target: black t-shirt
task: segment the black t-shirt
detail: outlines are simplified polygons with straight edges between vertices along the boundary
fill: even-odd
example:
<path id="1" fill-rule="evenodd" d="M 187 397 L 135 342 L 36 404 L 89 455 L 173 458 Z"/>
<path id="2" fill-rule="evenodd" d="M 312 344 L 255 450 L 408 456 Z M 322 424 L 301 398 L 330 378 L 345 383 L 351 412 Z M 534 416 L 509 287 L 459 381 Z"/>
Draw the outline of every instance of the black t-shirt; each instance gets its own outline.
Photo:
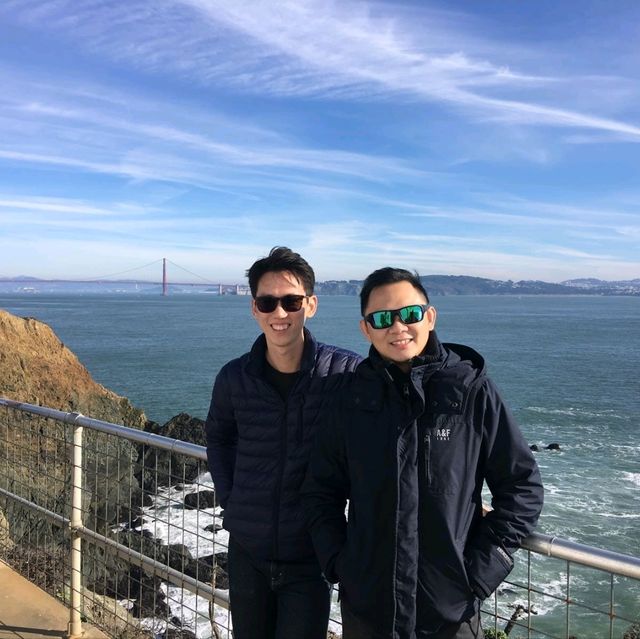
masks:
<path id="1" fill-rule="evenodd" d="M 265 372 L 267 381 L 275 388 L 284 401 L 286 400 L 299 375 L 299 371 L 291 373 L 284 373 L 277 370 L 270 365 L 268 361 L 265 360 Z"/>

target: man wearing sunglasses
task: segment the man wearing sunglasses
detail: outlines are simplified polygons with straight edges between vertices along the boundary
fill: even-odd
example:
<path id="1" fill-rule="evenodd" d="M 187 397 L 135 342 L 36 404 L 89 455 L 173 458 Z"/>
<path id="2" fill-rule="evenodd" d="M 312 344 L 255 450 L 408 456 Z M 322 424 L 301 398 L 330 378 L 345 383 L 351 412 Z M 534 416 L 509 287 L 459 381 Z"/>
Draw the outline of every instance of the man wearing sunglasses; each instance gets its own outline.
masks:
<path id="1" fill-rule="evenodd" d="M 513 568 L 512 554 L 537 523 L 543 500 L 541 479 L 535 460 L 493 382 L 487 377 L 483 357 L 467 346 L 440 343 L 434 330 L 436 314 L 417 275 L 402 269 L 386 267 L 368 275 L 361 292 L 361 330 L 371 345 L 369 356 L 336 399 L 324 426 L 320 427 L 303 489 L 303 503 L 320 563 L 327 580 L 340 583 L 344 639 L 481 639 L 479 612 L 480 602 L 490 595 Z M 493 510 L 483 517 L 482 489 L 485 480 L 491 492 Z M 349 499 L 348 519 L 344 514 Z"/>
<path id="2" fill-rule="evenodd" d="M 285 247 L 275 247 L 268 256 L 255 262 L 247 272 L 252 296 L 251 310 L 262 332 L 249 353 L 226 364 L 216 378 L 206 425 L 208 463 L 219 501 L 224 511 L 223 525 L 230 533 L 228 556 L 231 614 L 235 639 L 326 639 L 331 587 L 323 577 L 301 511 L 299 493 L 319 417 L 328 399 L 336 393 L 346 372 L 353 370 L 361 358 L 354 353 L 317 342 L 305 327 L 305 321 L 316 313 L 318 301 L 314 293 L 315 275 L 309 264 L 298 254 Z"/>

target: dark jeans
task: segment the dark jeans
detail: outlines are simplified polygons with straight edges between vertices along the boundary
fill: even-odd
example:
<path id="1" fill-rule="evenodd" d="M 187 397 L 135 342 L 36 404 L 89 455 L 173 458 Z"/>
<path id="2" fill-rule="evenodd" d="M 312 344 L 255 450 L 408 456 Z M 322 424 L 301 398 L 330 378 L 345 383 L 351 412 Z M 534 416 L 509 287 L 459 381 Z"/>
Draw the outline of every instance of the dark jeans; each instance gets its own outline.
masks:
<path id="1" fill-rule="evenodd" d="M 411 637 L 402 637 L 402 639 L 414 639 L 418 638 L 439 639 L 483 639 L 484 635 L 481 629 L 479 612 L 475 614 L 472 618 L 466 621 L 459 623 L 447 625 L 436 632 L 426 634 L 422 631 L 412 634 Z M 341 611 L 342 621 L 342 639 L 389 639 L 392 635 L 379 633 L 369 627 L 360 619 L 351 613 L 342 599 Z"/>
<path id="2" fill-rule="evenodd" d="M 480 617 L 480 613 L 476 613 L 472 618 L 461 623 L 451 624 L 444 627 L 434 634 L 424 635 L 430 639 L 483 639 L 484 634 L 481 628 Z"/>
<path id="3" fill-rule="evenodd" d="M 326 639 L 330 604 L 330 586 L 322 576 L 317 562 L 283 563 L 254 559 L 237 543 L 230 539 L 228 554 L 229 592 L 234 639 Z"/>

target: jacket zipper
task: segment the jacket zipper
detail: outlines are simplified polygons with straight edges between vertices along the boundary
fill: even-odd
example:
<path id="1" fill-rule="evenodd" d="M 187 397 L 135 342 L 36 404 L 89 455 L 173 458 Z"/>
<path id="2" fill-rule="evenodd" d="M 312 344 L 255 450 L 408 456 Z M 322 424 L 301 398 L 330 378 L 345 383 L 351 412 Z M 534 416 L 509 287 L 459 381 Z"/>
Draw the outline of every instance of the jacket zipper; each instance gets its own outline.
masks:
<path id="1" fill-rule="evenodd" d="M 427 486 L 431 486 L 431 478 L 430 449 L 431 437 L 429 431 L 425 428 L 424 443 L 424 457 L 425 471 L 425 475 L 427 482 Z"/>
<path id="2" fill-rule="evenodd" d="M 394 536 L 394 555 L 393 572 L 392 593 L 393 597 L 392 628 L 393 636 L 396 636 L 397 612 L 397 595 L 396 597 L 398 576 L 397 572 L 398 554 L 398 531 L 399 521 L 400 499 L 400 477 L 398 463 L 398 440 L 396 440 L 396 502 L 395 513 Z M 402 387 L 402 397 L 409 407 L 410 405 L 410 397 L 409 382 L 405 382 Z M 402 426 L 398 428 L 399 433 Z"/>
<path id="3" fill-rule="evenodd" d="M 288 406 L 288 398 L 284 403 L 284 414 L 281 422 L 280 445 L 280 461 L 278 471 L 278 478 L 276 483 L 274 499 L 274 521 L 273 554 L 273 560 L 276 561 L 279 559 L 279 520 L 281 495 L 286 461 L 287 447 L 287 428 Z"/>
<path id="4" fill-rule="evenodd" d="M 278 477 L 275 488 L 273 520 L 274 524 L 273 531 L 273 561 L 279 561 L 279 525 L 280 507 L 282 488 L 285 469 L 287 458 L 287 442 L 289 407 L 289 400 L 295 396 L 296 389 L 300 383 L 301 376 L 299 377 L 289 392 L 287 398 L 284 402 L 283 418 L 281 421 L 280 446 L 280 461 L 278 471 Z M 302 427 L 301 423 L 295 426 L 299 429 L 301 438 Z M 298 417 L 301 422 L 302 420 L 301 407 Z"/>
<path id="5" fill-rule="evenodd" d="M 297 412 L 296 437 L 297 445 L 302 445 L 303 439 L 303 422 L 304 400 L 304 396 L 303 396 Z"/>

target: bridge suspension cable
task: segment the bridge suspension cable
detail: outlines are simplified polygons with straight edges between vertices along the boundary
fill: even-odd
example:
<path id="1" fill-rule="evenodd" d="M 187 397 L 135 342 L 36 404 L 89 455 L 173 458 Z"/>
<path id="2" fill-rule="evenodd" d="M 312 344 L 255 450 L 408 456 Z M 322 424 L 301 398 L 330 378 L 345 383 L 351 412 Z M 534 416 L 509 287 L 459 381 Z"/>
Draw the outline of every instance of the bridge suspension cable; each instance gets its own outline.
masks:
<path id="1" fill-rule="evenodd" d="M 150 263 L 135 267 L 131 268 L 118 272 L 96 277 L 85 281 L 91 281 L 102 280 L 122 275 L 146 268 L 150 266 L 155 265 L 162 262 L 162 259 L 157 259 Z"/>
<path id="2" fill-rule="evenodd" d="M 166 262 L 190 274 L 191 275 L 200 279 L 206 283 L 211 284 L 218 284 L 216 282 L 189 270 L 172 261 L 167 258 Z"/>

